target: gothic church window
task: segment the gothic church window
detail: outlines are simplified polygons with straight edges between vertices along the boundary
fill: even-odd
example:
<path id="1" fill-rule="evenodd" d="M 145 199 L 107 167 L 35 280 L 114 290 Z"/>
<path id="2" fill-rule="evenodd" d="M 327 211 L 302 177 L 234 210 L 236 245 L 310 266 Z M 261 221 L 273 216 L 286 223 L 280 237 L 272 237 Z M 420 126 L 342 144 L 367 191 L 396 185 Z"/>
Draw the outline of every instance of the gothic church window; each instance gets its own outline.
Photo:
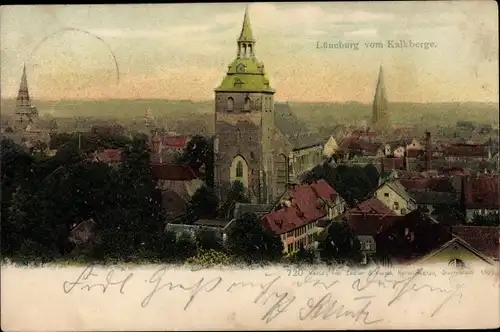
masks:
<path id="1" fill-rule="evenodd" d="M 245 111 L 249 111 L 250 109 L 251 101 L 250 103 L 250 98 L 246 97 L 245 99 L 244 108 Z"/>
<path id="2" fill-rule="evenodd" d="M 237 162 L 236 171 L 236 177 L 240 177 L 239 178 L 243 177 L 243 165 L 241 161 L 239 161 Z"/>
<path id="3" fill-rule="evenodd" d="M 228 111 L 232 111 L 234 106 L 234 99 L 231 97 L 229 97 L 227 101 L 227 109 Z"/>

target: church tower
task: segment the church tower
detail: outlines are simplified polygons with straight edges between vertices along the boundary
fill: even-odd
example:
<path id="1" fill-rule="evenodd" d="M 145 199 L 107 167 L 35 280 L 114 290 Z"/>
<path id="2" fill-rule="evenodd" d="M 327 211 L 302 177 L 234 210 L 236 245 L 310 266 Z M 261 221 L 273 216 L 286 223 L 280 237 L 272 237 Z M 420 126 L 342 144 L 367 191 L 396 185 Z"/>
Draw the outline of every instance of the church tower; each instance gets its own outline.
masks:
<path id="1" fill-rule="evenodd" d="M 29 125 L 33 125 L 38 117 L 38 111 L 36 107 L 31 104 L 28 88 L 26 70 L 26 66 L 24 65 L 19 89 L 18 94 L 16 101 L 16 107 L 14 119 L 14 124 L 13 124 L 16 129 L 26 129 Z"/>
<path id="2" fill-rule="evenodd" d="M 387 131 L 389 128 L 389 122 L 388 103 L 385 88 L 382 65 L 380 66 L 380 70 L 373 103 L 373 108 L 372 125 L 376 131 Z"/>
<path id="3" fill-rule="evenodd" d="M 227 73 L 219 87 L 215 88 L 215 140 L 214 144 L 215 178 L 215 183 L 220 194 L 224 194 L 223 190 L 235 181 L 240 181 L 245 188 L 248 196 L 253 202 L 265 203 L 272 202 L 276 196 L 276 181 L 273 157 L 273 136 L 275 132 L 274 119 L 274 91 L 271 87 L 265 72 L 263 63 L 256 58 L 256 41 L 252 33 L 248 8 L 246 8 L 240 35 L 237 41 L 237 48 L 236 57 L 229 66 Z"/>

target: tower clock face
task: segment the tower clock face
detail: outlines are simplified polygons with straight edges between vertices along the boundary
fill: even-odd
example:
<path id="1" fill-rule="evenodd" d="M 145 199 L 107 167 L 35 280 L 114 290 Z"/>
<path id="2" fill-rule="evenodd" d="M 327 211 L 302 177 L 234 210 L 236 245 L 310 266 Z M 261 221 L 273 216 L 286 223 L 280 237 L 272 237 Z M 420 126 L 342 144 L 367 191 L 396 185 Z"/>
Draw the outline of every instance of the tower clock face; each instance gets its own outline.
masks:
<path id="1" fill-rule="evenodd" d="M 243 64 L 239 64 L 236 69 L 236 70 L 238 73 L 242 73 L 245 72 L 245 66 Z"/>

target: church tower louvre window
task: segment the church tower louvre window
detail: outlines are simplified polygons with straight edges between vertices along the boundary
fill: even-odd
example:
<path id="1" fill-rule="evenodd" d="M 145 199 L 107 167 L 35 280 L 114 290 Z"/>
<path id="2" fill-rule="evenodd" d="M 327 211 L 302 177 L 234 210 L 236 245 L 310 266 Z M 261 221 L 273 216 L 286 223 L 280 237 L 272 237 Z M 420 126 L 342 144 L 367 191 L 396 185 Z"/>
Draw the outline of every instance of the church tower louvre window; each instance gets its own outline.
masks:
<path id="1" fill-rule="evenodd" d="M 236 78 L 234 85 L 235 88 L 237 88 L 241 89 L 243 86 L 243 82 L 241 80 L 237 79 Z"/>
<path id="2" fill-rule="evenodd" d="M 234 99 L 231 97 L 229 97 L 227 101 L 227 109 L 228 111 L 232 111 L 234 106 Z"/>

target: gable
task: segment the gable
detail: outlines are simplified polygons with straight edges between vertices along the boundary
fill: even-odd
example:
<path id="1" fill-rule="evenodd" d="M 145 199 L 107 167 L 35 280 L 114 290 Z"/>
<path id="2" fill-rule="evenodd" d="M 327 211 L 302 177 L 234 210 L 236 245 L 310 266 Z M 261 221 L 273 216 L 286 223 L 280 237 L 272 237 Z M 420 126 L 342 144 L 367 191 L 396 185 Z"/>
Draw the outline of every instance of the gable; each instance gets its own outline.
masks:
<path id="1" fill-rule="evenodd" d="M 468 245 L 467 245 L 465 241 L 461 240 L 457 237 L 456 237 L 450 241 L 442 247 L 420 260 L 419 263 L 443 263 L 447 264 L 453 260 L 458 260 L 462 261 L 465 265 L 472 264 L 479 262 L 491 263 L 488 259 L 472 248 Z"/>

